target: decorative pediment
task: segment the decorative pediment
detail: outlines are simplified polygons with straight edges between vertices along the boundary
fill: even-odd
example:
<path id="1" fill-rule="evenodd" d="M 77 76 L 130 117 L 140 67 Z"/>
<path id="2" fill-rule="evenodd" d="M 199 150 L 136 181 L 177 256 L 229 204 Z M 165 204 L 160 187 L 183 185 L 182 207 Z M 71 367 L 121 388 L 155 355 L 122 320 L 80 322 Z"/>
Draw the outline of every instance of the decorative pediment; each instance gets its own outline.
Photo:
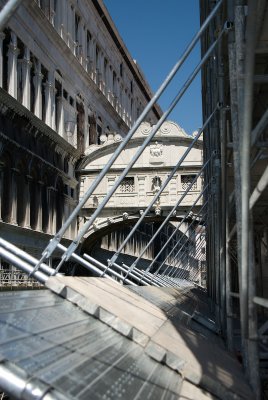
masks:
<path id="1" fill-rule="evenodd" d="M 155 136 L 159 137 L 160 136 L 186 137 L 188 138 L 190 137 L 179 125 L 172 121 L 165 121 L 162 125 L 160 129 L 157 131 Z M 154 127 L 154 125 L 152 125 L 148 122 L 143 122 L 139 127 L 136 132 L 135 131 L 134 137 L 140 137 L 149 135 L 152 130 Z"/>
<path id="2" fill-rule="evenodd" d="M 154 166 L 171 166 L 176 164 L 179 155 L 183 153 L 185 146 L 192 142 L 193 136 L 188 135 L 179 125 L 172 121 L 165 121 L 139 158 L 135 165 L 139 168 L 143 167 L 148 168 Z M 120 135 L 115 132 L 106 132 L 100 137 L 102 145 L 93 145 L 89 146 L 86 152 L 86 156 L 81 163 L 79 168 L 84 168 L 101 169 L 108 161 L 118 145 L 123 139 Z M 143 122 L 137 130 L 118 158 L 115 164 L 119 168 L 125 168 L 133 157 L 137 149 L 152 130 L 153 126 L 148 122 Z M 200 144 L 199 139 L 195 146 L 196 150 L 192 152 L 193 155 L 197 150 L 197 154 L 192 157 L 199 162 Z"/>

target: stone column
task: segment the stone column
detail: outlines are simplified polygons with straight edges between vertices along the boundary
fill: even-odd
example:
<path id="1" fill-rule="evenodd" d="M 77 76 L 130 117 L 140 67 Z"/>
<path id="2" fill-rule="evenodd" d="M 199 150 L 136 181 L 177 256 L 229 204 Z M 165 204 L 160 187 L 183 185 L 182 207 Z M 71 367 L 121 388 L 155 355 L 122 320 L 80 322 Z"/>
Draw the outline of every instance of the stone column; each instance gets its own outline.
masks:
<path id="1" fill-rule="evenodd" d="M 77 219 L 74 219 L 71 225 L 70 226 L 70 232 L 69 236 L 71 240 L 72 239 L 77 235 Z M 77 204 L 71 197 L 70 199 L 70 203 L 69 216 L 73 211 L 74 209 Z"/>
<path id="2" fill-rule="evenodd" d="M 127 95 L 123 87 L 122 92 L 122 116 L 124 121 L 126 122 L 127 120 Z"/>
<path id="3" fill-rule="evenodd" d="M 37 205 L 36 203 L 37 211 L 37 217 L 36 228 L 38 231 L 42 231 L 42 192 L 44 184 L 44 182 L 42 181 L 38 181 L 37 184 L 38 185 L 37 190 Z"/>
<path id="4" fill-rule="evenodd" d="M 55 132 L 56 130 L 56 89 L 53 84 L 52 88 L 52 92 L 51 94 L 52 98 L 51 111 L 51 127 Z"/>
<path id="5" fill-rule="evenodd" d="M 2 32 L 0 32 L 0 87 L 3 87 L 3 41 L 5 37 L 5 34 Z"/>
<path id="6" fill-rule="evenodd" d="M 107 194 L 110 190 L 114 185 L 116 179 L 115 175 L 114 177 L 109 176 L 111 177 L 108 177 L 107 182 Z M 113 206 L 115 203 L 115 199 L 114 197 L 116 196 L 112 196 L 110 200 L 109 201 L 108 206 Z"/>
<path id="7" fill-rule="evenodd" d="M 8 56 L 8 93 L 12 96 L 17 99 L 17 60 L 19 52 L 19 50 L 17 47 L 17 38 L 16 36 L 12 31 L 11 36 L 11 41 L 9 45 Z"/>
<path id="8" fill-rule="evenodd" d="M 91 40 L 90 57 L 91 73 L 91 77 L 94 82 L 96 82 L 96 43 L 94 39 Z"/>
<path id="9" fill-rule="evenodd" d="M 68 0 L 67 1 L 67 44 L 72 50 L 73 36 L 73 27 L 74 23 L 73 18 L 73 12 L 70 1 Z"/>
<path id="10" fill-rule="evenodd" d="M 89 144 L 88 139 L 89 132 L 88 121 L 88 106 L 84 104 L 84 148 L 85 150 L 88 146 L 88 142 Z"/>
<path id="11" fill-rule="evenodd" d="M 120 84 L 119 82 L 120 87 L 119 85 L 119 113 L 121 117 L 122 119 L 123 117 L 123 107 L 124 91 L 121 85 Z"/>
<path id="12" fill-rule="evenodd" d="M 87 41 L 86 34 L 87 36 L 86 29 L 85 25 L 84 24 L 81 28 L 81 36 L 82 54 L 82 64 L 85 69 L 86 69 L 87 63 L 86 65 L 87 55 Z"/>
<path id="13" fill-rule="evenodd" d="M 144 207 L 146 203 L 146 177 L 144 176 L 138 176 L 138 206 L 140 207 Z"/>
<path id="14" fill-rule="evenodd" d="M 26 46 L 25 50 L 24 57 L 22 61 L 22 103 L 26 108 L 30 109 L 30 70 L 31 66 L 30 57 L 30 50 Z"/>
<path id="15" fill-rule="evenodd" d="M 119 86 L 117 78 L 115 79 L 114 92 L 114 106 L 115 110 L 119 113 L 119 89 L 118 85 Z"/>
<path id="16" fill-rule="evenodd" d="M 64 116 L 63 101 L 62 96 L 58 96 L 56 99 L 56 100 L 58 104 L 58 111 L 59 109 L 58 116 L 58 122 L 57 120 L 58 128 L 58 134 L 62 137 L 64 137 L 65 130 L 64 129 Z"/>
<path id="17" fill-rule="evenodd" d="M 28 175 L 26 175 L 25 185 L 25 189 L 24 194 L 25 192 L 25 201 L 26 205 L 25 212 L 25 218 L 24 225 L 25 227 L 30 229 L 31 228 L 30 221 L 30 211 L 31 203 L 30 198 L 31 200 L 30 193 L 30 181 L 33 179 L 32 176 Z"/>
<path id="18" fill-rule="evenodd" d="M 76 54 L 75 37 L 75 9 L 71 7 L 71 35 L 72 39 L 71 48 L 73 52 L 74 56 Z"/>
<path id="19" fill-rule="evenodd" d="M 62 16 L 60 30 L 60 34 L 64 41 L 67 43 L 68 39 L 67 35 L 68 33 L 68 6 L 67 8 L 68 3 L 67 0 L 61 0 L 62 2 Z"/>
<path id="20" fill-rule="evenodd" d="M 19 171 L 19 170 L 15 168 L 11 168 L 11 183 L 10 187 L 11 203 L 11 208 L 10 223 L 16 225 L 18 225 L 17 214 L 17 189 L 17 175 Z"/>
<path id="21" fill-rule="evenodd" d="M 35 70 L 34 82 L 35 94 L 35 99 L 34 112 L 37 117 L 41 119 L 42 119 L 42 80 L 43 76 L 41 72 L 41 64 L 39 60 L 38 59 L 37 64 Z"/>
<path id="22" fill-rule="evenodd" d="M 3 196 L 3 187 L 4 171 L 4 163 L 0 162 L 0 221 L 2 221 L 2 202 L 4 197 Z"/>
<path id="23" fill-rule="evenodd" d="M 99 57 L 99 75 L 100 89 L 103 93 L 104 91 L 104 55 L 100 50 Z"/>
<path id="24" fill-rule="evenodd" d="M 55 213 L 55 190 L 53 187 L 49 187 L 47 188 L 48 192 L 48 211 L 49 215 L 48 222 L 48 233 L 52 233 L 51 234 L 55 233 L 55 226 L 56 222 Z"/>
<path id="25" fill-rule="evenodd" d="M 107 75 L 106 88 L 107 98 L 109 102 L 112 102 L 112 69 L 110 64 L 107 64 Z"/>
<path id="26" fill-rule="evenodd" d="M 129 100 L 128 93 L 125 93 L 125 114 L 126 122 L 129 126 Z"/>
<path id="27" fill-rule="evenodd" d="M 135 98 L 133 98 L 132 113 L 132 126 L 136 120 L 136 111 L 137 105 L 136 107 L 136 102 Z"/>
<path id="28" fill-rule="evenodd" d="M 45 102 L 46 112 L 45 123 L 53 129 L 55 129 L 55 95 L 54 78 L 53 74 L 50 70 L 48 73 L 48 79 L 46 83 L 45 84 Z"/>
<path id="29" fill-rule="evenodd" d="M 56 6 L 54 12 L 55 10 L 55 15 L 54 19 L 55 23 L 55 27 L 58 32 L 61 36 L 62 38 L 62 28 L 63 10 L 63 0 L 58 0 L 55 3 Z"/>
<path id="30" fill-rule="evenodd" d="M 171 179 L 169 186 L 169 204 L 174 205 L 178 197 L 178 185 L 177 183 L 178 179 L 178 175 L 174 175 Z"/>

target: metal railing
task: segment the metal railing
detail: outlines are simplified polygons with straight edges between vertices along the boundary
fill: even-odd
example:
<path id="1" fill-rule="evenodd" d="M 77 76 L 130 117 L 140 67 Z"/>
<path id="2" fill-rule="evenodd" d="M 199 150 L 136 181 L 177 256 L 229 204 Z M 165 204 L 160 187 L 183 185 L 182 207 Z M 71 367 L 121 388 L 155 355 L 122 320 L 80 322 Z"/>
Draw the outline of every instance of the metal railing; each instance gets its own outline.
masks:
<path id="1" fill-rule="evenodd" d="M 263 169 L 256 183 L 251 190 L 252 170 L 263 154 L 263 150 L 259 150 L 252 155 L 252 150 L 268 125 L 268 108 L 257 119 L 253 130 L 254 96 L 254 83 L 260 83 L 260 78 L 255 76 L 255 53 L 260 25 L 265 8 L 265 0 L 247 0 L 248 9 L 240 2 L 219 0 L 204 19 L 202 26 L 129 132 L 124 140 L 118 146 L 108 163 L 94 181 L 70 216 L 44 250 L 39 261 L 0 238 L 0 257 L 19 268 L 39 282 L 45 283 L 49 276 L 59 273 L 62 266 L 69 259 L 83 266 L 96 275 L 131 285 L 153 285 L 159 287 L 180 286 L 180 280 L 186 279 L 202 285 L 204 264 L 207 264 L 207 292 L 216 305 L 216 321 L 231 351 L 234 346 L 234 319 L 238 318 L 241 329 L 241 346 L 244 366 L 257 399 L 261 398 L 259 342 L 267 335 L 268 326 L 267 321 L 258 324 L 258 309 L 267 310 L 268 301 L 256 291 L 256 233 L 254 227 L 254 212 L 261 196 L 268 187 L 268 167 Z M 80 242 L 150 142 L 160 127 L 188 89 L 194 79 L 202 69 L 204 89 L 210 91 L 204 100 L 204 125 L 163 183 L 118 249 L 107 263 L 102 263 L 86 253 L 82 256 L 75 253 Z M 66 231 L 129 142 L 142 122 L 173 79 L 200 39 L 202 43 L 202 58 L 145 140 L 115 183 L 74 239 L 68 249 L 60 243 Z M 160 196 L 197 142 L 204 131 L 204 165 L 195 179 L 177 201 L 132 265 L 118 264 L 118 258 L 129 241 L 153 208 Z M 139 268 L 139 263 L 150 244 L 158 240 L 159 235 L 178 209 L 183 199 L 200 176 L 204 179 L 203 189 L 185 214 L 178 219 L 176 227 L 166 243 L 143 272 Z M 0 28 L 4 25 L 11 13 L 20 2 L 11 0 L 0 13 Z M 61 261 L 54 270 L 44 263 L 56 249 L 62 253 Z M 171 249 L 165 253 L 182 224 L 188 225 L 183 235 Z M 233 186 L 228 182 L 228 169 L 232 163 Z M 208 11 L 214 2 L 205 1 Z M 222 38 L 227 32 L 232 32 L 223 43 Z M 238 316 L 234 304 L 236 300 L 239 304 Z M 4 282 L 12 281 L 12 276 L 7 275 Z M 202 235 L 198 236 L 196 228 L 202 229 Z M 225 68 L 229 74 L 226 78 Z M 209 68 L 204 68 L 209 62 Z"/>
<path id="2" fill-rule="evenodd" d="M 21 288 L 19 289 L 25 288 L 29 289 L 30 288 L 34 289 L 42 287 L 42 285 L 37 281 L 33 278 L 31 278 L 25 273 L 24 273 L 20 270 L 16 270 L 8 271 L 3 269 L 1 270 L 0 271 L 0 290 L 2 290 L 7 288 L 10 290 L 17 288 L 15 289 Z"/>

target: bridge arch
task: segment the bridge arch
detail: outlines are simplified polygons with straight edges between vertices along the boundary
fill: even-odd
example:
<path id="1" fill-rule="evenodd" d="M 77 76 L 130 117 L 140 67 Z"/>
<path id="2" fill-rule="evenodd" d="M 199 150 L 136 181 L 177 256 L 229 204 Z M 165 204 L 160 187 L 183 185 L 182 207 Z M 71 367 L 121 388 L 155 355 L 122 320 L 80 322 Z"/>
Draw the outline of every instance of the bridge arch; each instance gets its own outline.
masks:
<path id="1" fill-rule="evenodd" d="M 111 218 L 105 218 L 89 230 L 85 236 L 80 250 L 82 254 L 87 253 L 105 264 L 113 255 L 127 236 L 139 218 L 139 215 L 132 215 L 126 218 L 125 214 Z M 174 217 L 157 236 L 157 239 L 149 246 L 136 267 L 140 269 L 146 269 L 155 258 L 152 268 L 152 272 L 164 261 L 175 244 L 179 244 L 178 251 L 184 243 L 189 242 L 189 238 L 196 229 L 198 225 L 198 220 L 188 232 L 189 226 L 193 223 L 191 219 L 184 221 L 178 229 L 178 226 L 181 222 L 181 217 Z M 164 216 L 158 216 L 152 215 L 145 218 L 143 222 L 128 242 L 122 252 L 117 261 L 119 264 L 123 263 L 130 265 L 134 262 L 141 252 L 148 244 L 151 238 L 159 228 L 165 218 Z M 184 250 L 180 255 L 181 265 L 186 267 L 189 260 Z M 169 264 L 174 264 L 175 260 L 174 255 L 177 253 L 172 253 L 162 267 L 164 268 Z M 174 231 L 174 236 L 171 242 L 161 254 L 157 256 L 168 240 Z M 192 240 L 193 245 L 195 240 Z"/>

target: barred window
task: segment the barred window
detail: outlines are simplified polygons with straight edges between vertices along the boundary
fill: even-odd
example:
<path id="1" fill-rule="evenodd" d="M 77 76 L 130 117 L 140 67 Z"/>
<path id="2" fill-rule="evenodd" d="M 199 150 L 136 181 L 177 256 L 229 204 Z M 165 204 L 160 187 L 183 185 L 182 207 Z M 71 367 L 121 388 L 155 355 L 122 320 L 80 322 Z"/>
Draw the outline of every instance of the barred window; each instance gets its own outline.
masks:
<path id="1" fill-rule="evenodd" d="M 126 177 L 128 178 L 124 178 L 120 185 L 119 189 L 121 193 L 133 193 L 135 188 L 134 185 L 134 177 Z"/>
<path id="2" fill-rule="evenodd" d="M 187 190 L 190 186 L 196 177 L 196 175 L 181 175 L 181 182 L 182 188 L 183 190 Z M 197 181 L 195 181 L 195 182 L 191 188 L 191 190 L 197 190 Z"/>

